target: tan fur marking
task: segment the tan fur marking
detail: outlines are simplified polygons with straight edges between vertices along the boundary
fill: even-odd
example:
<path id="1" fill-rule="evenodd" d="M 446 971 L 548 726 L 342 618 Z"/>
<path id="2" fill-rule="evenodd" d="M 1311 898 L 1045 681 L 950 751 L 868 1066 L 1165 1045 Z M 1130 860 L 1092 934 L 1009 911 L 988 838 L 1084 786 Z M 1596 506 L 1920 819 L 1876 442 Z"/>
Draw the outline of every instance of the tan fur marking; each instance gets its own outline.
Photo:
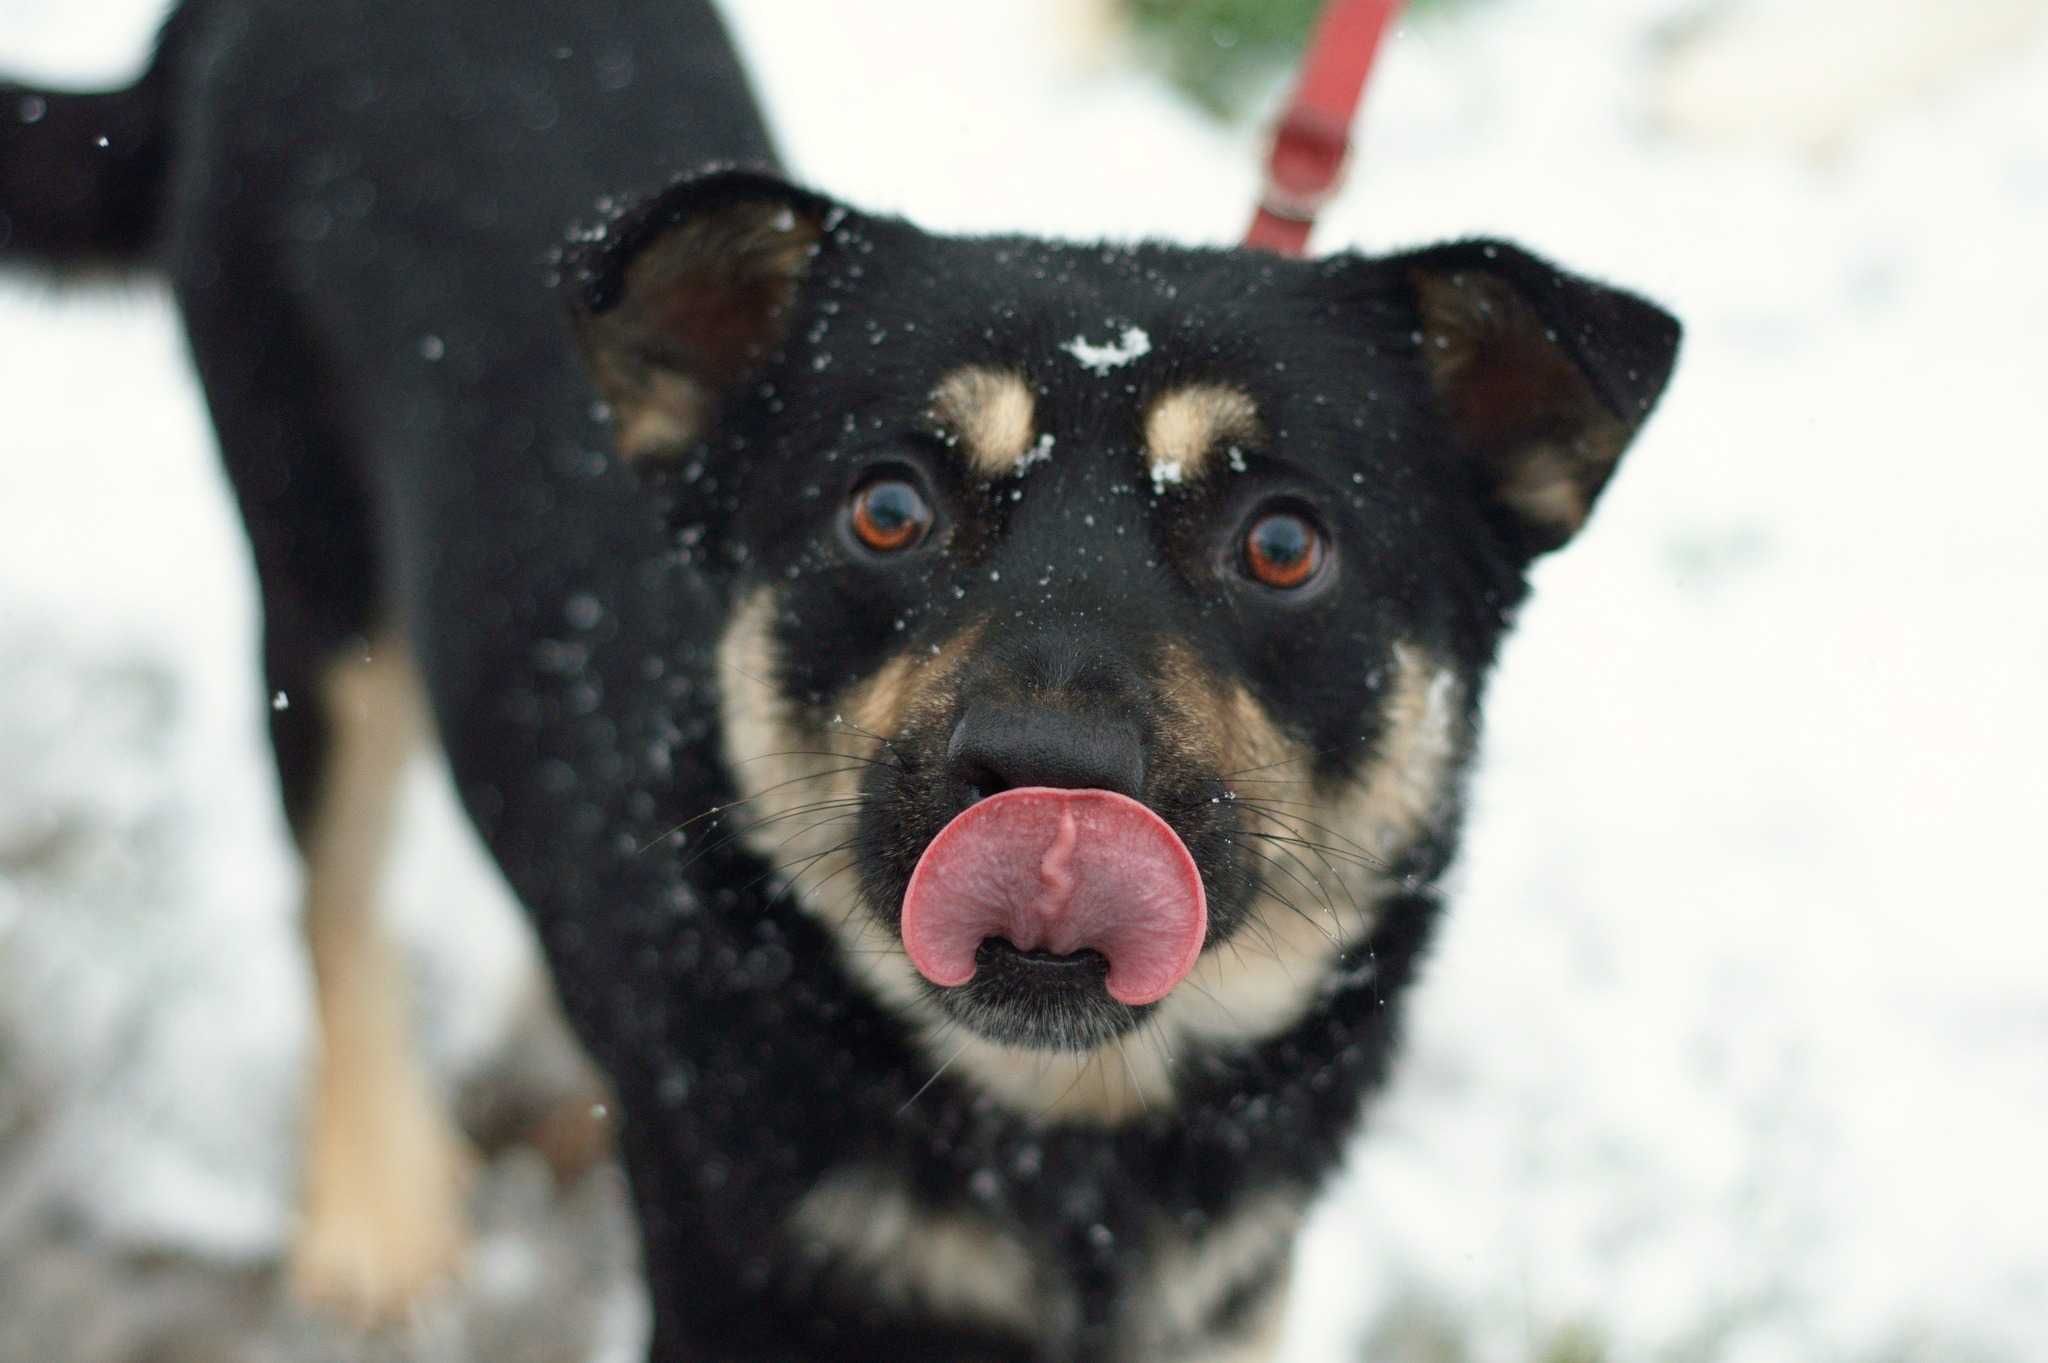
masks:
<path id="1" fill-rule="evenodd" d="M 780 337 L 790 309 L 823 230 L 819 222 L 774 202 L 737 203 L 672 229 L 648 243 L 626 268 L 621 298 L 603 314 L 578 311 L 575 318 L 586 367 L 613 414 L 617 452 L 629 463 L 676 452 L 701 435 L 713 416 L 719 395 L 752 371 Z"/>
<path id="2" fill-rule="evenodd" d="M 1403 643 L 1394 647 L 1395 668 L 1382 708 L 1382 732 L 1374 757 L 1362 776 L 1331 809 L 1333 824 L 1360 838 L 1375 856 L 1388 860 L 1440 819 L 1449 791 L 1449 778 L 1464 739 L 1459 722 L 1459 685 L 1456 674 L 1415 645 Z"/>
<path id="3" fill-rule="evenodd" d="M 1172 482 L 1196 481 L 1206 476 L 1229 445 L 1255 441 L 1260 430 L 1256 407 L 1249 396 L 1238 389 L 1212 384 L 1196 384 L 1168 391 L 1152 403 L 1145 417 L 1144 442 L 1148 469 L 1156 476 Z"/>
<path id="4" fill-rule="evenodd" d="M 1219 683 L 1186 651 L 1171 648 L 1161 662 L 1168 695 L 1184 710 L 1174 732 L 1203 736 L 1210 746 L 1191 755 L 1234 777 L 1243 832 L 1240 851 L 1262 865 L 1266 892 L 1253 905 L 1253 920 L 1236 944 L 1204 952 L 1187 981 L 1157 1007 L 1158 1026 L 1196 1042 L 1243 1043 L 1274 1036 L 1302 1017 L 1341 955 L 1371 933 L 1377 902 L 1395 886 L 1382 868 L 1436 817 L 1456 753 L 1452 674 L 1412 646 L 1399 644 L 1382 707 L 1380 741 L 1357 783 L 1329 791 L 1311 780 L 1312 753 L 1274 725 L 1261 704 L 1242 685 Z M 1324 843 L 1326 853 L 1301 843 Z"/>
<path id="5" fill-rule="evenodd" d="M 1299 1018 L 1341 947 L 1361 939 L 1371 927 L 1363 912 L 1384 888 L 1344 860 L 1269 841 L 1259 835 L 1336 843 L 1348 852 L 1355 850 L 1338 840 L 1346 830 L 1323 815 L 1319 794 L 1308 782 L 1311 753 L 1273 723 L 1264 706 L 1241 684 L 1220 682 L 1184 649 L 1170 645 L 1162 659 L 1163 690 L 1181 713 L 1170 729 L 1195 746 L 1185 759 L 1220 772 L 1245 801 L 1237 807 L 1243 830 L 1240 853 L 1259 865 L 1269 889 L 1253 905 L 1253 920 L 1238 943 L 1203 953 L 1189 978 L 1155 1010 L 1159 1025 L 1191 1041 L 1248 1042 L 1276 1035 Z M 1336 835 L 1309 827 L 1303 819 L 1336 830 Z M 1262 796 L 1276 800 L 1267 813 Z"/>
<path id="6" fill-rule="evenodd" d="M 993 479 L 1023 472 L 1034 445 L 1035 400 L 1027 382 L 1016 373 L 975 366 L 954 370 L 934 390 L 930 408 L 933 419 L 949 435 L 958 440 L 970 470 L 982 478 Z"/>
<path id="7" fill-rule="evenodd" d="M 781 698 L 773 683 L 778 670 L 773 641 L 775 591 L 766 586 L 757 589 L 734 613 L 720 644 L 722 729 L 727 756 L 742 798 L 731 810 L 749 847 L 779 865 L 805 868 L 797 882 L 798 902 L 829 928 L 842 947 L 848 967 L 905 1017 L 930 1017 L 919 980 L 899 941 L 862 908 L 852 849 L 833 850 L 848 838 L 856 820 L 859 797 L 862 771 L 882 750 L 876 737 L 898 733 L 918 703 L 943 704 L 943 682 L 960 661 L 974 634 L 958 639 L 935 656 L 893 658 L 841 700 L 842 724 L 804 715 Z M 791 817 L 799 805 L 830 800 L 838 813 Z"/>
<path id="8" fill-rule="evenodd" d="M 385 643 L 328 670 L 320 697 L 330 734 L 325 781 L 305 838 L 305 924 L 314 968 L 321 1046 L 305 1149 L 303 1218 L 293 1251 L 293 1280 L 303 1298 L 370 1320 L 391 1320 L 459 1265 L 467 1238 L 463 1194 L 471 1160 L 466 1145 L 418 1069 L 407 1028 L 405 991 L 395 956 L 379 928 L 374 900 L 387 849 L 395 787 L 425 721 L 417 678 L 402 647 Z"/>
<path id="9" fill-rule="evenodd" d="M 682 375 L 652 370 L 642 377 L 642 395 L 635 403 L 615 415 L 616 442 L 619 455 L 630 463 L 669 453 L 689 444 L 708 423 L 714 400 L 701 386 Z"/>
<path id="10" fill-rule="evenodd" d="M 902 1305 L 918 1306 L 954 1320 L 1005 1325 L 1031 1334 L 1043 1327 L 1043 1309 L 1034 1286 L 1033 1258 L 1024 1246 L 1001 1234 L 989 1220 L 960 1212 L 934 1212 L 920 1208 L 896 1180 L 878 1172 L 854 1170 L 834 1174 L 804 1197 L 791 1217 L 790 1231 L 804 1253 L 828 1255 L 859 1291 Z"/>
<path id="11" fill-rule="evenodd" d="M 1240 1339 L 1219 1344 L 1215 1349 L 1186 1356 L 1185 1363 L 1269 1363 L 1278 1358 L 1283 1342 L 1292 1271 L 1290 1266 L 1270 1291 Z"/>
<path id="12" fill-rule="evenodd" d="M 1151 1294 L 1151 1323 L 1157 1339 L 1152 1356 L 1197 1360 L 1201 1363 L 1262 1363 L 1277 1352 L 1287 1293 L 1286 1269 L 1274 1284 L 1245 1332 L 1237 1338 L 1224 1340 L 1205 1335 L 1203 1325 L 1225 1295 L 1279 1258 L 1291 1259 L 1292 1244 L 1303 1219 L 1304 1199 L 1287 1193 L 1259 1198 L 1194 1240 L 1173 1230 L 1160 1238 Z"/>
<path id="13" fill-rule="evenodd" d="M 1490 461 L 1497 479 L 1496 498 L 1560 544 L 1583 526 L 1595 494 L 1628 444 L 1632 428 L 1606 409 L 1578 368 L 1546 334 L 1545 325 L 1528 303 L 1505 282 L 1475 273 L 1415 273 L 1412 278 L 1425 333 L 1423 356 L 1438 392 L 1446 401 L 1454 429 Z M 1536 438 L 1532 433 L 1549 429 L 1575 432 L 1568 446 Z"/>
<path id="14" fill-rule="evenodd" d="M 802 881 L 813 889 L 801 899 L 827 921 L 852 911 L 856 903 L 851 850 L 833 851 L 851 833 L 856 810 L 836 802 L 858 799 L 861 770 L 878 745 L 851 726 L 835 729 L 811 722 L 783 700 L 775 687 L 778 664 L 773 645 L 774 591 L 763 586 L 736 610 L 720 646 L 722 724 L 727 760 L 739 788 L 740 800 L 696 836 L 704 840 L 724 835 L 719 825 L 729 819 L 739 826 L 746 844 L 776 864 L 796 870 L 812 857 Z M 812 815 L 794 814 L 800 806 L 832 801 L 832 808 Z M 834 908 L 825 907 L 816 896 L 819 884 L 831 885 Z M 859 730 L 871 727 L 854 718 Z"/>
<path id="15" fill-rule="evenodd" d="M 1001 1045 L 978 1036 L 961 1037 L 958 1027 L 949 1030 L 935 1024 L 929 1030 L 929 1045 L 941 1061 L 953 1057 L 948 1073 L 966 1076 L 1014 1110 L 1045 1120 L 1112 1127 L 1171 1106 L 1175 1088 L 1173 1057 L 1141 1039 L 1081 1055 Z"/>
<path id="16" fill-rule="evenodd" d="M 1543 445 L 1530 448 L 1521 463 L 1505 472 L 1496 494 L 1499 501 L 1532 522 L 1545 527 L 1560 538 L 1576 533 L 1588 514 L 1585 497 L 1571 460 L 1554 446 Z"/>

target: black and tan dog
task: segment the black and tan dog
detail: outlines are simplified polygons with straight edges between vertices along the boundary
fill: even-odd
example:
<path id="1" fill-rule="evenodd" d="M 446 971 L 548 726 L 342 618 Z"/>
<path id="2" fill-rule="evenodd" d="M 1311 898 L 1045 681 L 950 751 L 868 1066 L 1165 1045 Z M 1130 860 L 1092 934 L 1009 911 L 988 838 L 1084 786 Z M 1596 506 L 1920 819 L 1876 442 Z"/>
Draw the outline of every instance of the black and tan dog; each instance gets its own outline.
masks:
<path id="1" fill-rule="evenodd" d="M 615 1084 L 662 1360 L 1246 1360 L 1270 1354 L 1297 1224 L 1387 1070 L 1398 1005 L 1432 929 L 1484 678 L 1536 557 L 1572 537 L 1667 379 L 1678 329 L 1662 311 L 1493 242 L 1295 263 L 1230 251 L 942 237 L 851 209 L 755 169 L 669 178 L 708 159 L 772 166 L 771 147 L 716 18 L 701 5 L 523 0 L 194 0 L 172 20 L 148 77 L 111 96 L 6 90 L 0 102 L 0 241 L 16 262 L 159 267 L 173 280 L 260 572 L 270 688 L 310 698 L 272 715 L 284 797 L 308 867 L 308 916 L 326 1043 L 311 1132 L 302 1277 L 313 1292 L 388 1308 L 450 1263 L 460 1244 L 460 1140 L 415 1075 L 369 909 L 395 769 L 417 735 L 439 735 L 468 811 L 535 923 L 570 1020 Z M 549 250 L 607 191 L 662 188 Z"/>

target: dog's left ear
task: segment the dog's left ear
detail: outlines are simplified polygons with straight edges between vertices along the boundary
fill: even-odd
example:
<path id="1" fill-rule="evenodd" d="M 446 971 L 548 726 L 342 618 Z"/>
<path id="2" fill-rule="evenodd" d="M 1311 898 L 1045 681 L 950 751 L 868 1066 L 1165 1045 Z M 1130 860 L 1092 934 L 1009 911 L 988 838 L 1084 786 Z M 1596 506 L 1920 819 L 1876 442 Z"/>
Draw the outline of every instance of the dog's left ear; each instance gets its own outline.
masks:
<path id="1" fill-rule="evenodd" d="M 1473 240 L 1429 249 L 1393 260 L 1410 287 L 1419 323 L 1421 358 L 1453 435 L 1475 462 L 1481 489 L 1510 542 L 1529 557 L 1560 547 L 1581 527 L 1623 453 L 1662 392 L 1675 362 L 1681 330 L 1676 319 L 1642 298 L 1569 274 L 1509 243 Z"/>
<path id="2" fill-rule="evenodd" d="M 591 377 L 612 411 L 619 451 L 629 463 L 646 463 L 678 455 L 707 430 L 727 392 L 754 373 L 785 335 L 790 312 L 830 223 L 845 212 L 830 200 L 764 173 L 722 169 L 681 181 L 626 213 L 599 233 L 584 233 L 571 250 L 566 277 L 576 329 Z"/>

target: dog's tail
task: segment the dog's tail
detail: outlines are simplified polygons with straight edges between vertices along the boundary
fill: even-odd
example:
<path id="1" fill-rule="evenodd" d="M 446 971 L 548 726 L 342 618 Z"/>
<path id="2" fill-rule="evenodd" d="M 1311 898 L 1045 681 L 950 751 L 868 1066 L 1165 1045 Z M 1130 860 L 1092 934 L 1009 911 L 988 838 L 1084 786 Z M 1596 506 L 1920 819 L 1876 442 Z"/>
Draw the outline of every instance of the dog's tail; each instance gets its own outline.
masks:
<path id="1" fill-rule="evenodd" d="M 153 64 L 133 86 L 113 92 L 70 92 L 36 89 L 0 80 L 0 265 L 30 265 L 59 270 L 136 269 L 154 262 L 171 154 L 168 94 L 172 25 L 166 25 Z"/>

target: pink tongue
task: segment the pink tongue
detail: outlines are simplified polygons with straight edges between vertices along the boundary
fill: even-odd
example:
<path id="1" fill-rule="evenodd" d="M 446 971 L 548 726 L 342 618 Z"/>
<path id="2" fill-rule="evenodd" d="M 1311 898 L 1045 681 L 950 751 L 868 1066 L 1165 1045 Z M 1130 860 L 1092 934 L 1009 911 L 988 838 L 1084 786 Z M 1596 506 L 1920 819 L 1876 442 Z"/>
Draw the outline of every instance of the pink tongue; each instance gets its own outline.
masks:
<path id="1" fill-rule="evenodd" d="M 1101 789 L 1014 788 L 973 804 L 947 824 L 923 852 L 905 895 L 901 927 L 906 951 L 920 973 L 939 986 L 958 986 L 973 978 L 977 948 L 988 937 L 1004 938 L 1022 951 L 1042 950 L 1062 955 L 1092 948 L 1109 960 L 1107 991 L 1125 1005 L 1149 1004 L 1165 996 L 1193 967 L 1207 931 L 1205 894 L 1197 868 L 1184 844 L 1162 819 L 1139 801 Z"/>

